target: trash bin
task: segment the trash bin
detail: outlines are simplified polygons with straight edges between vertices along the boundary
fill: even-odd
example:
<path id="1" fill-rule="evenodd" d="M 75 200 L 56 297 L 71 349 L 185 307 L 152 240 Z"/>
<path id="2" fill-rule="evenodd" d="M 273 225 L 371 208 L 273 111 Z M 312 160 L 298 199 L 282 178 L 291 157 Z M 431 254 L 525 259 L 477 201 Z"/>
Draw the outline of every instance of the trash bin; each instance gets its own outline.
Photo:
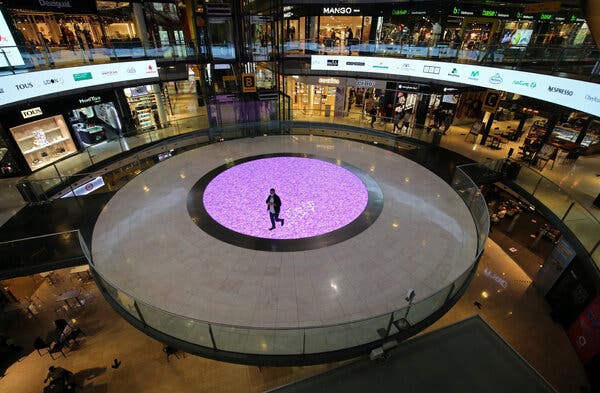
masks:
<path id="1" fill-rule="evenodd" d="M 440 145 L 443 133 L 438 129 L 433 133 L 432 144 L 436 146 L 438 146 Z"/>
<path id="2" fill-rule="evenodd" d="M 331 113 L 331 105 L 325 105 L 325 117 L 330 117 Z"/>

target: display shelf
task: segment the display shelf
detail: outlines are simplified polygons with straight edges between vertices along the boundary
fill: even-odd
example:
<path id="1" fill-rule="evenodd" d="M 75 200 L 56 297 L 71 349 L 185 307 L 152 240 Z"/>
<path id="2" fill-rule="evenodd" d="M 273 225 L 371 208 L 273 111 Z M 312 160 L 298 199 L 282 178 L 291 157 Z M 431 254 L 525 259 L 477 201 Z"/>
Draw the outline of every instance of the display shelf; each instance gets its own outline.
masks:
<path id="1" fill-rule="evenodd" d="M 22 154 L 29 154 L 42 150 L 46 148 L 69 140 L 69 138 L 61 138 L 61 139 L 53 141 L 50 143 L 43 146 L 39 146 L 22 152 L 24 153 Z"/>
<path id="2" fill-rule="evenodd" d="M 76 151 L 65 151 L 63 154 L 55 156 L 49 161 L 43 160 L 45 161 L 41 161 L 37 164 L 29 163 L 30 167 L 32 170 L 36 170 L 51 164 L 61 159 L 74 154 L 78 152 Z"/>
<path id="3" fill-rule="evenodd" d="M 45 135 L 46 134 L 59 130 L 60 130 L 60 127 L 53 127 L 46 130 L 40 130 L 43 131 Z M 17 142 L 21 142 L 29 139 L 34 138 L 34 135 L 31 135 L 17 139 L 16 140 Z"/>

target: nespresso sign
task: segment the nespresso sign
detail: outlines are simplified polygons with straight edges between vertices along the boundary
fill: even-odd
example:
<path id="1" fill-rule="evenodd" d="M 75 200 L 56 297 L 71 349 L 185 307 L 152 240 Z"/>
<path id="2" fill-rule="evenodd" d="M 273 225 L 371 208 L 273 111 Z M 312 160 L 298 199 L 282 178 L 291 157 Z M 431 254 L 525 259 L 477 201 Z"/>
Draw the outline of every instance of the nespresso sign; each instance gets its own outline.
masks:
<path id="1" fill-rule="evenodd" d="M 325 15 L 359 15 L 361 14 L 361 10 L 359 8 L 349 7 L 323 7 L 322 10 L 322 14 Z"/>
<path id="2" fill-rule="evenodd" d="M 66 13 L 96 13 L 97 11 L 96 0 L 6 0 L 5 4 L 10 8 L 43 11 L 50 11 Z"/>

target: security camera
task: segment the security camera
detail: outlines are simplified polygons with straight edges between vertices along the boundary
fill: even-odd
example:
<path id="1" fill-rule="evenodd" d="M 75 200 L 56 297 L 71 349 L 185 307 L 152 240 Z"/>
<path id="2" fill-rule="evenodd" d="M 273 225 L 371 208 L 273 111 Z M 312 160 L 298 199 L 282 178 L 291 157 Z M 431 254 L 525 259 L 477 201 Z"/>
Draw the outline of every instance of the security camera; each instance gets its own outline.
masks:
<path id="1" fill-rule="evenodd" d="M 405 300 L 408 302 L 410 302 L 414 299 L 415 295 L 415 290 L 411 288 L 411 289 L 408 290 L 407 293 Z"/>

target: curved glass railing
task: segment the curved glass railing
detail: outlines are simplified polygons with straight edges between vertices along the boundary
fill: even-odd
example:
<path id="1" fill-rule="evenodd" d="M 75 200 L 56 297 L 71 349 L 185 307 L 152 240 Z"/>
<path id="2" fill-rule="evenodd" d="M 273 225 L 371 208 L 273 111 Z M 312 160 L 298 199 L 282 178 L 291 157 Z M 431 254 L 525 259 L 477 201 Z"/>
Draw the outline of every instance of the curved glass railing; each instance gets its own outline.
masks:
<path id="1" fill-rule="evenodd" d="M 567 191 L 563 190 L 560 186 L 530 167 L 521 165 L 518 173 L 512 175 L 511 180 L 525 191 L 534 197 L 542 204 L 548 208 L 575 236 L 591 257 L 599 270 L 600 268 L 600 221 L 597 215 L 595 215 L 583 205 L 572 197 Z"/>
<path id="2" fill-rule="evenodd" d="M 144 59 L 196 60 L 205 56 L 205 51 L 190 42 L 168 45 L 153 45 L 143 46 L 140 42 L 127 41 L 125 42 L 114 42 L 90 48 L 85 48 L 78 45 L 72 46 L 28 45 L 6 46 L 0 49 L 0 75 L 54 68 L 68 67 L 122 61 L 128 61 Z M 8 52 L 18 50 L 24 63 L 15 63 L 14 56 L 10 56 Z"/>
<path id="3" fill-rule="evenodd" d="M 170 137 L 190 134 L 191 142 L 201 144 L 216 140 L 222 137 L 228 139 L 253 135 L 289 133 L 324 135 L 355 139 L 375 143 L 380 143 L 394 148 L 415 149 L 417 141 L 423 144 L 435 143 L 435 132 L 425 127 L 412 126 L 401 134 L 393 133 L 393 119 L 381 119 L 376 124 L 376 129 L 370 129 L 369 118 L 362 113 L 343 117 L 320 117 L 318 122 L 310 121 L 312 116 L 300 115 L 299 111 L 293 111 L 294 121 L 280 123 L 276 121 L 272 122 L 248 123 L 209 129 L 206 117 L 201 117 L 182 120 L 185 124 L 174 121 L 170 128 L 133 136 L 120 138 L 103 145 L 101 154 L 96 154 L 90 149 L 77 155 L 67 158 L 34 173 L 20 182 L 31 191 L 28 202 L 39 202 L 48 200 L 61 195 L 98 176 L 98 172 L 88 174 L 88 168 L 137 147 L 152 143 L 157 144 L 137 152 L 109 165 L 108 170 L 131 165 L 135 166 L 138 173 L 156 162 L 155 156 L 171 149 L 176 149 L 188 143 L 184 141 L 168 141 Z M 514 182 L 552 210 L 574 234 L 591 256 L 596 265 L 600 268 L 600 223 L 597 216 L 571 196 L 569 192 L 530 167 L 522 166 Z M 362 132 L 355 132 L 358 128 Z"/>
<path id="4" fill-rule="evenodd" d="M 525 69 L 530 68 L 542 73 L 553 74 L 563 73 L 584 75 L 588 78 L 592 78 L 591 69 L 600 58 L 600 50 L 592 46 L 533 45 L 527 46 L 488 45 L 481 48 L 468 48 L 464 45 L 456 49 L 450 42 L 426 42 L 421 44 L 401 43 L 385 43 L 373 41 L 333 45 L 306 40 L 289 42 L 284 43 L 284 54 L 286 59 L 298 59 L 318 54 L 324 55 L 398 57 L 403 58 L 440 60 L 447 62 L 474 63 L 492 65 L 503 68 Z M 580 67 L 587 64 L 589 69 Z"/>
<path id="5" fill-rule="evenodd" d="M 400 334 L 407 328 L 425 326 L 432 321 L 425 321 L 437 311 L 453 304 L 476 268 L 489 232 L 489 216 L 486 204 L 479 189 L 462 169 L 458 167 L 451 185 L 464 202 L 471 213 L 475 224 L 477 235 L 477 248 L 472 262 L 466 270 L 447 285 L 428 297 L 421 298 L 403 308 L 369 318 L 346 323 L 322 326 L 295 328 L 266 328 L 228 325 L 199 320 L 172 313 L 142 301 L 126 291 L 122 290 L 96 269 L 92 259 L 91 267 L 106 295 L 119 305 L 122 311 L 127 313 L 144 325 L 178 340 L 215 350 L 256 355 L 308 355 L 342 350 L 376 342 L 391 336 Z M 395 146 L 396 138 L 365 130 L 365 132 L 355 131 L 342 136 L 348 137 L 354 135 L 354 139 Z M 329 136 L 341 136 L 330 130 Z M 232 130 L 223 130 L 224 134 L 230 136 L 227 132 Z M 240 137 L 245 131 L 237 131 Z"/>
<path id="6" fill-rule="evenodd" d="M 481 48 L 468 48 L 466 44 L 456 49 L 451 42 L 426 42 L 418 44 L 401 42 L 355 41 L 334 45 L 306 40 L 304 41 L 288 41 L 283 44 L 283 54 L 286 59 L 302 58 L 313 54 L 374 56 L 428 59 L 466 63 L 481 63 L 518 69 L 532 67 L 538 72 L 553 74 L 564 73 L 585 76 L 591 79 L 591 68 L 600 58 L 600 50 L 592 46 L 533 45 L 525 46 L 488 45 Z M 21 45 L 3 48 L 13 51 L 17 48 L 25 64 L 11 64 L 12 56 L 0 49 L 0 75 L 54 68 L 77 66 L 119 61 L 129 61 L 139 59 L 164 59 L 176 61 L 207 61 L 207 48 L 194 42 L 184 42 L 176 44 L 144 45 L 139 41 L 113 42 L 90 48 L 85 48 L 81 46 Z M 233 44 L 228 46 L 211 46 L 211 52 L 214 58 L 232 59 Z M 273 57 L 277 54 L 276 48 L 259 47 L 257 53 L 252 52 L 258 62 Z M 581 66 L 588 65 L 589 69 Z"/>

